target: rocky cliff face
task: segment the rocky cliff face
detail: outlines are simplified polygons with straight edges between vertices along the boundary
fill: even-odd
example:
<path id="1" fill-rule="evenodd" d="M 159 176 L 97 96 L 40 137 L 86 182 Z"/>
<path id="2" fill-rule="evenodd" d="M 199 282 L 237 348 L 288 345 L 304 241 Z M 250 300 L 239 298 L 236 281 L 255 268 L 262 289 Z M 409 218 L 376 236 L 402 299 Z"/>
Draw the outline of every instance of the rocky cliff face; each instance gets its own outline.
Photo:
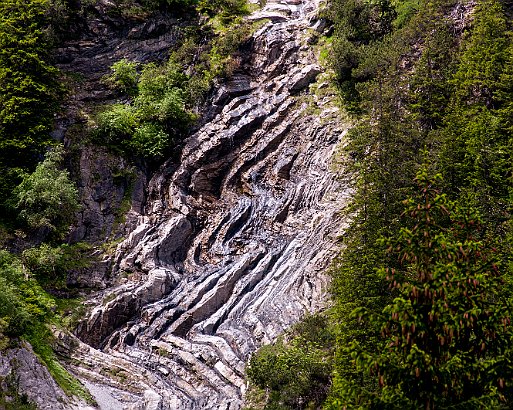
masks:
<path id="1" fill-rule="evenodd" d="M 48 370 L 43 366 L 34 354 L 31 348 L 27 344 L 23 344 L 18 348 L 9 349 L 0 356 L 0 376 L 1 380 L 0 391 L 7 392 L 11 389 L 16 391 L 20 395 L 26 395 L 27 399 L 37 404 L 38 408 L 45 409 L 65 409 L 63 402 L 67 402 L 66 396 L 49 374 Z"/>
<path id="2" fill-rule="evenodd" d="M 268 21 L 253 36 L 250 49 L 233 78 L 219 85 L 211 98 L 210 111 L 211 119 L 186 140 L 179 164 L 168 161 L 149 182 L 146 203 L 130 211 L 137 216 L 136 226 L 118 247 L 112 264 L 117 285 L 90 298 L 91 312 L 76 331 L 82 342 L 73 355 L 79 365 L 70 367 L 82 379 L 103 409 L 224 409 L 241 408 L 245 388 L 244 367 L 249 356 L 261 345 L 272 341 L 306 312 L 320 310 L 326 299 L 327 278 L 324 272 L 337 250 L 336 241 L 343 223 L 338 213 L 348 194 L 338 182 L 332 166 L 332 157 L 345 132 L 312 45 L 325 24 L 317 18 L 318 0 L 285 0 L 280 2 L 270 1 L 249 19 Z"/>

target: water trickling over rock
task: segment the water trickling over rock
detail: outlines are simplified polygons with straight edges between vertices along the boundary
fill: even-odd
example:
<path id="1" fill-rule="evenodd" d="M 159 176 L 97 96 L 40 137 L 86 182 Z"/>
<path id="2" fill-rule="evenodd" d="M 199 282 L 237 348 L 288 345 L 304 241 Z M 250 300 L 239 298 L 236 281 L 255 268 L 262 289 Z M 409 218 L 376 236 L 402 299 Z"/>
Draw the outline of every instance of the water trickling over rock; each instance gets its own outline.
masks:
<path id="1" fill-rule="evenodd" d="M 233 78 L 218 86 L 211 100 L 211 119 L 186 141 L 179 164 L 166 163 L 150 182 L 146 206 L 135 229 L 118 248 L 114 262 L 114 271 L 119 277 L 126 276 L 78 327 L 77 334 L 83 342 L 73 355 L 82 363 L 71 368 L 87 385 L 103 408 L 190 409 L 211 408 L 239 409 L 245 389 L 244 366 L 250 354 L 263 344 L 272 342 L 283 330 L 300 319 L 303 314 L 321 309 L 326 300 L 327 278 L 324 273 L 337 250 L 336 240 L 343 223 L 339 214 L 348 194 L 340 185 L 332 168 L 332 157 L 345 132 L 329 93 L 314 95 L 309 88 L 322 75 L 314 48 L 309 44 L 325 24 L 317 18 L 318 0 L 286 0 L 280 2 L 270 1 L 249 19 L 268 21 L 252 36 L 250 51 Z"/>

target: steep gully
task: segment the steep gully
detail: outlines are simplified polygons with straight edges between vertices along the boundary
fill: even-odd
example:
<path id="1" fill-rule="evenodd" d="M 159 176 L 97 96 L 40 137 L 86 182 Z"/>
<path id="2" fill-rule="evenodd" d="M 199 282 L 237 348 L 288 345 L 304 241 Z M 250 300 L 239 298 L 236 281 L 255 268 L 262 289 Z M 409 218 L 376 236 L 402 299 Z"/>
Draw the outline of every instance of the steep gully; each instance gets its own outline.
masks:
<path id="1" fill-rule="evenodd" d="M 269 21 L 253 35 L 250 53 L 232 79 L 217 87 L 211 102 L 212 119 L 186 140 L 179 165 L 168 162 L 149 183 L 146 207 L 139 213 L 132 209 L 132 218 L 137 217 L 136 227 L 117 248 L 112 271 L 119 277 L 127 276 L 119 285 L 89 300 L 95 306 L 76 330 L 80 343 L 70 354 L 75 360 L 68 367 L 87 385 L 102 409 L 237 409 L 241 407 L 245 389 L 244 366 L 250 355 L 261 345 L 272 342 L 283 330 L 299 320 L 304 313 L 318 311 L 325 304 L 328 279 L 324 273 L 337 250 L 336 240 L 344 224 L 339 212 L 349 194 L 340 184 L 333 170 L 332 157 L 347 128 L 340 120 L 309 41 L 325 28 L 317 16 L 319 0 L 286 0 L 279 2 L 271 1 L 248 18 Z M 321 92 L 314 94 L 309 87 L 313 82 Z"/>

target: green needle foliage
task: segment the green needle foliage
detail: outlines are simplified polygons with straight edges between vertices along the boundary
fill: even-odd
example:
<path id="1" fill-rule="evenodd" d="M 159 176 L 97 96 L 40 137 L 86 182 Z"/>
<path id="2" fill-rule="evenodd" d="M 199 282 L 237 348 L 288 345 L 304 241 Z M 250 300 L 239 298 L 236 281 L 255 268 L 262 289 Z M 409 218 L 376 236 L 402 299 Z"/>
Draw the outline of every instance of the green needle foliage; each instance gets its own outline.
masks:
<path id="1" fill-rule="evenodd" d="M 49 132 L 54 113 L 57 107 L 57 99 L 62 88 L 57 81 L 58 70 L 48 63 L 49 45 L 46 39 L 45 29 L 47 23 L 48 0 L 1 0 L 0 5 L 0 196 L 3 203 L 9 196 L 11 190 L 19 180 L 16 169 L 32 169 L 39 160 L 47 145 L 51 140 Z"/>
<path id="2" fill-rule="evenodd" d="M 512 46 L 511 35 L 507 30 L 507 18 L 500 3 L 490 0 L 486 0 L 478 5 L 471 34 L 464 45 L 457 70 L 450 82 L 452 97 L 447 115 L 444 119 L 444 126 L 438 137 L 442 144 L 440 155 L 440 170 L 446 182 L 447 193 L 456 198 L 464 188 L 477 193 L 476 200 L 485 222 L 496 227 L 497 234 L 504 234 L 504 222 L 509 218 L 510 186 L 508 179 L 511 172 L 511 133 L 508 129 L 508 120 L 511 116 L 510 108 L 513 97 L 507 75 L 511 68 L 511 62 L 508 57 Z"/>
<path id="3" fill-rule="evenodd" d="M 511 400 L 511 278 L 511 201 L 513 90 L 513 45 L 508 18 L 510 5 L 493 0 L 480 0 L 460 15 L 462 3 L 454 0 L 412 1 L 334 0 L 330 13 L 335 22 L 333 65 L 347 108 L 356 114 L 356 125 L 348 134 L 344 163 L 348 183 L 355 189 L 352 202 L 345 210 L 349 225 L 341 239 L 343 248 L 332 270 L 333 327 L 337 337 L 331 391 L 325 406 L 332 409 L 349 408 L 511 408 Z M 430 163 L 430 174 L 442 174 L 437 182 L 447 196 L 437 194 L 425 172 L 419 175 L 421 191 L 416 188 L 415 175 L 423 163 Z M 408 202 L 408 211 L 403 214 L 403 198 L 417 198 Z M 430 220 L 422 213 L 429 204 Z M 501 238 L 491 246 L 490 238 Z M 384 264 L 389 271 L 376 269 Z"/>
<path id="4" fill-rule="evenodd" d="M 362 307 L 353 310 L 352 317 L 381 333 L 380 342 L 372 349 L 356 340 L 342 350 L 352 358 L 356 371 L 374 381 L 369 389 L 362 388 L 359 380 L 335 380 L 334 390 L 340 395 L 331 405 L 340 407 L 433 409 L 438 408 L 497 408 L 507 403 L 513 383 L 511 364 L 513 359 L 511 315 L 512 311 L 512 282 L 500 267 L 500 257 L 495 249 L 483 239 L 483 224 L 476 209 L 450 201 L 434 187 L 436 181 L 430 178 L 425 170 L 417 175 L 418 191 L 416 197 L 407 199 L 403 226 L 396 237 L 381 240 L 391 258 L 396 260 L 393 266 L 379 269 L 376 275 L 388 285 L 395 299 L 380 312 Z"/>

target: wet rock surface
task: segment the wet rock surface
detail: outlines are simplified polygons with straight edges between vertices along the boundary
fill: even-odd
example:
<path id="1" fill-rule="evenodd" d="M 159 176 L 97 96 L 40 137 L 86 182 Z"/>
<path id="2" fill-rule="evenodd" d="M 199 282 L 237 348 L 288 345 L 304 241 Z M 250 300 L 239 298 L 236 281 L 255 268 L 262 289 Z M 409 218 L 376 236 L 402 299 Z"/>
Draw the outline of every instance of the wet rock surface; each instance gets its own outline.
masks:
<path id="1" fill-rule="evenodd" d="M 119 285 L 90 299 L 91 313 L 77 328 L 77 335 L 84 342 L 71 354 L 80 365 L 70 367 L 88 386 L 102 408 L 151 409 L 240 409 L 245 387 L 244 369 L 247 359 L 261 345 L 272 342 L 283 330 L 299 320 L 304 313 L 317 311 L 324 306 L 328 281 L 324 272 L 337 251 L 337 238 L 344 225 L 339 213 L 349 194 L 339 182 L 332 168 L 332 157 L 347 128 L 339 119 L 330 95 L 314 95 L 309 87 L 322 74 L 315 51 L 306 41 L 312 30 L 320 29 L 317 0 L 286 0 L 281 2 L 270 1 L 250 18 L 271 20 L 254 34 L 249 58 L 232 79 L 220 85 L 213 94 L 211 108 L 212 118 L 187 139 L 179 164 L 167 163 L 149 182 L 147 200 L 138 211 L 137 223 L 118 248 L 112 262 Z"/>

